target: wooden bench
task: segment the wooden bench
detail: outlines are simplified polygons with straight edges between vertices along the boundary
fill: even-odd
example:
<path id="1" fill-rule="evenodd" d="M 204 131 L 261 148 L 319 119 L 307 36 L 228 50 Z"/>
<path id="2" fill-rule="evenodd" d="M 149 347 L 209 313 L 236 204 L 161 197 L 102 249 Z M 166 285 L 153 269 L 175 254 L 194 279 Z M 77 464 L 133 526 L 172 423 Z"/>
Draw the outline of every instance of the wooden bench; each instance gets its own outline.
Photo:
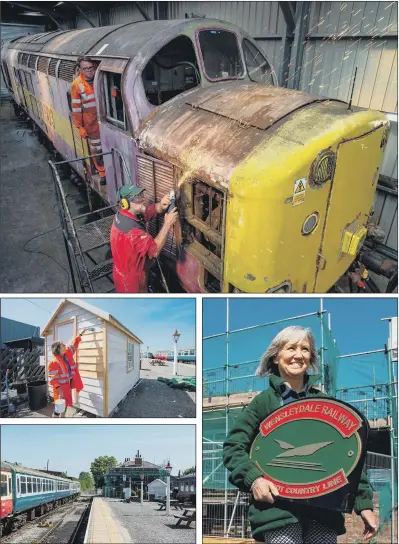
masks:
<path id="1" fill-rule="evenodd" d="M 180 525 L 184 520 L 186 523 L 185 527 L 189 527 L 191 523 L 196 521 L 196 509 L 185 509 L 182 515 L 174 515 L 175 518 L 177 518 L 176 526 L 180 526 Z"/>

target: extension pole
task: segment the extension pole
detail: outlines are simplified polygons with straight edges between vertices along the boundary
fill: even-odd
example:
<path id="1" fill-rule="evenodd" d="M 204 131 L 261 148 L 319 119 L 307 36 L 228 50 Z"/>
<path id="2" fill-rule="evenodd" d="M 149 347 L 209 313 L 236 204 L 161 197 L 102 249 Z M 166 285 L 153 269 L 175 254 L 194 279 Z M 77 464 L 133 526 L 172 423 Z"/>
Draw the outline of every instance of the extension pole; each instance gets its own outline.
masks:
<path id="1" fill-rule="evenodd" d="M 321 352 L 320 356 L 321 376 L 321 388 L 322 392 L 325 392 L 325 382 L 324 361 L 324 337 L 323 316 L 324 311 L 323 306 L 323 300 L 324 299 L 320 298 L 320 316 L 321 338 Z"/>

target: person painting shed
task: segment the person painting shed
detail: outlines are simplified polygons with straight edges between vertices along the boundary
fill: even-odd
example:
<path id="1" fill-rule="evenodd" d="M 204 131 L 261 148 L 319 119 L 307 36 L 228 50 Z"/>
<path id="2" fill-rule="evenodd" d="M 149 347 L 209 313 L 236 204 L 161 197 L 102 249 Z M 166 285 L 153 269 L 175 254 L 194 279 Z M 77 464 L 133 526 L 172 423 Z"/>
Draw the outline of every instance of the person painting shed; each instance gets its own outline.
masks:
<path id="1" fill-rule="evenodd" d="M 71 343 L 68 347 L 61 341 L 56 341 L 52 343 L 51 349 L 54 357 L 49 366 L 48 371 L 49 383 L 53 386 L 54 398 L 54 403 L 60 399 L 65 399 L 65 410 L 61 417 L 65 417 L 67 407 L 73 405 L 73 399 L 72 390 L 79 392 L 84 388 L 77 364 L 73 356 L 77 353 L 78 346 L 82 339 L 82 335 L 89 329 L 85 328 Z"/>

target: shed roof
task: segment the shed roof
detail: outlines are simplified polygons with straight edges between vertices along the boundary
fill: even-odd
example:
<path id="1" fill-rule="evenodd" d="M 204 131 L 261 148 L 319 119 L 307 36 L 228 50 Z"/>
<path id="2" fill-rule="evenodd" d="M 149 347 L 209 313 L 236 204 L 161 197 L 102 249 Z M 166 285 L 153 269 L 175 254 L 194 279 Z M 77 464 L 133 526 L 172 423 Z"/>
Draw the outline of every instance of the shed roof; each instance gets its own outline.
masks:
<path id="1" fill-rule="evenodd" d="M 10 44 L 10 48 L 42 53 L 77 56 L 89 55 L 114 56 L 132 58 L 142 52 L 155 37 L 158 42 L 160 37 L 170 34 L 171 39 L 179 32 L 183 32 L 188 28 L 195 26 L 222 26 L 237 29 L 235 25 L 215 19 L 193 18 L 187 19 L 144 21 L 133 22 L 117 25 L 66 31 L 65 30 L 42 34 L 33 35 L 15 40 Z"/>
<path id="2" fill-rule="evenodd" d="M 1 317 L 0 326 L 1 330 L 0 334 L 2 342 L 6 342 L 23 338 L 31 338 L 35 337 L 40 336 L 40 327 L 17 321 L 9 318 Z"/>
<path id="3" fill-rule="evenodd" d="M 138 343 L 143 344 L 141 340 L 109 313 L 94 306 L 86 302 L 79 299 L 62 299 L 49 321 L 44 328 L 42 332 L 42 336 L 46 336 L 49 334 L 49 330 L 54 320 L 65 305 L 68 302 L 77 306 L 95 315 L 101 319 L 111 324 L 123 332 L 128 336 Z"/>

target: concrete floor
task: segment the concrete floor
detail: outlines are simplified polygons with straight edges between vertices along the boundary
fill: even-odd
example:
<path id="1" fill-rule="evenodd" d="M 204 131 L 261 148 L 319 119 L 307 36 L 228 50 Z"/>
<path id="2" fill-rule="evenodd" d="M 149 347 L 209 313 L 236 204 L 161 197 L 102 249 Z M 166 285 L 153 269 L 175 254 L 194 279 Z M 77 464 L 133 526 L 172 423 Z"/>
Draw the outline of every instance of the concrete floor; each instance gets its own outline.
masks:
<path id="1" fill-rule="evenodd" d="M 1 104 L 1 175 L 0 242 L 2 250 L 0 269 L 0 277 L 1 293 L 62 293 L 73 292 L 64 242 L 59 219 L 55 204 L 54 184 L 48 163 L 52 156 L 27 127 L 27 123 L 20 120 L 15 116 L 11 103 L 6 102 Z M 85 193 L 74 186 L 68 181 L 66 187 L 71 213 L 75 215 L 89 211 L 85 199 Z M 57 229 L 33 240 L 27 244 L 31 238 L 53 229 Z"/>

